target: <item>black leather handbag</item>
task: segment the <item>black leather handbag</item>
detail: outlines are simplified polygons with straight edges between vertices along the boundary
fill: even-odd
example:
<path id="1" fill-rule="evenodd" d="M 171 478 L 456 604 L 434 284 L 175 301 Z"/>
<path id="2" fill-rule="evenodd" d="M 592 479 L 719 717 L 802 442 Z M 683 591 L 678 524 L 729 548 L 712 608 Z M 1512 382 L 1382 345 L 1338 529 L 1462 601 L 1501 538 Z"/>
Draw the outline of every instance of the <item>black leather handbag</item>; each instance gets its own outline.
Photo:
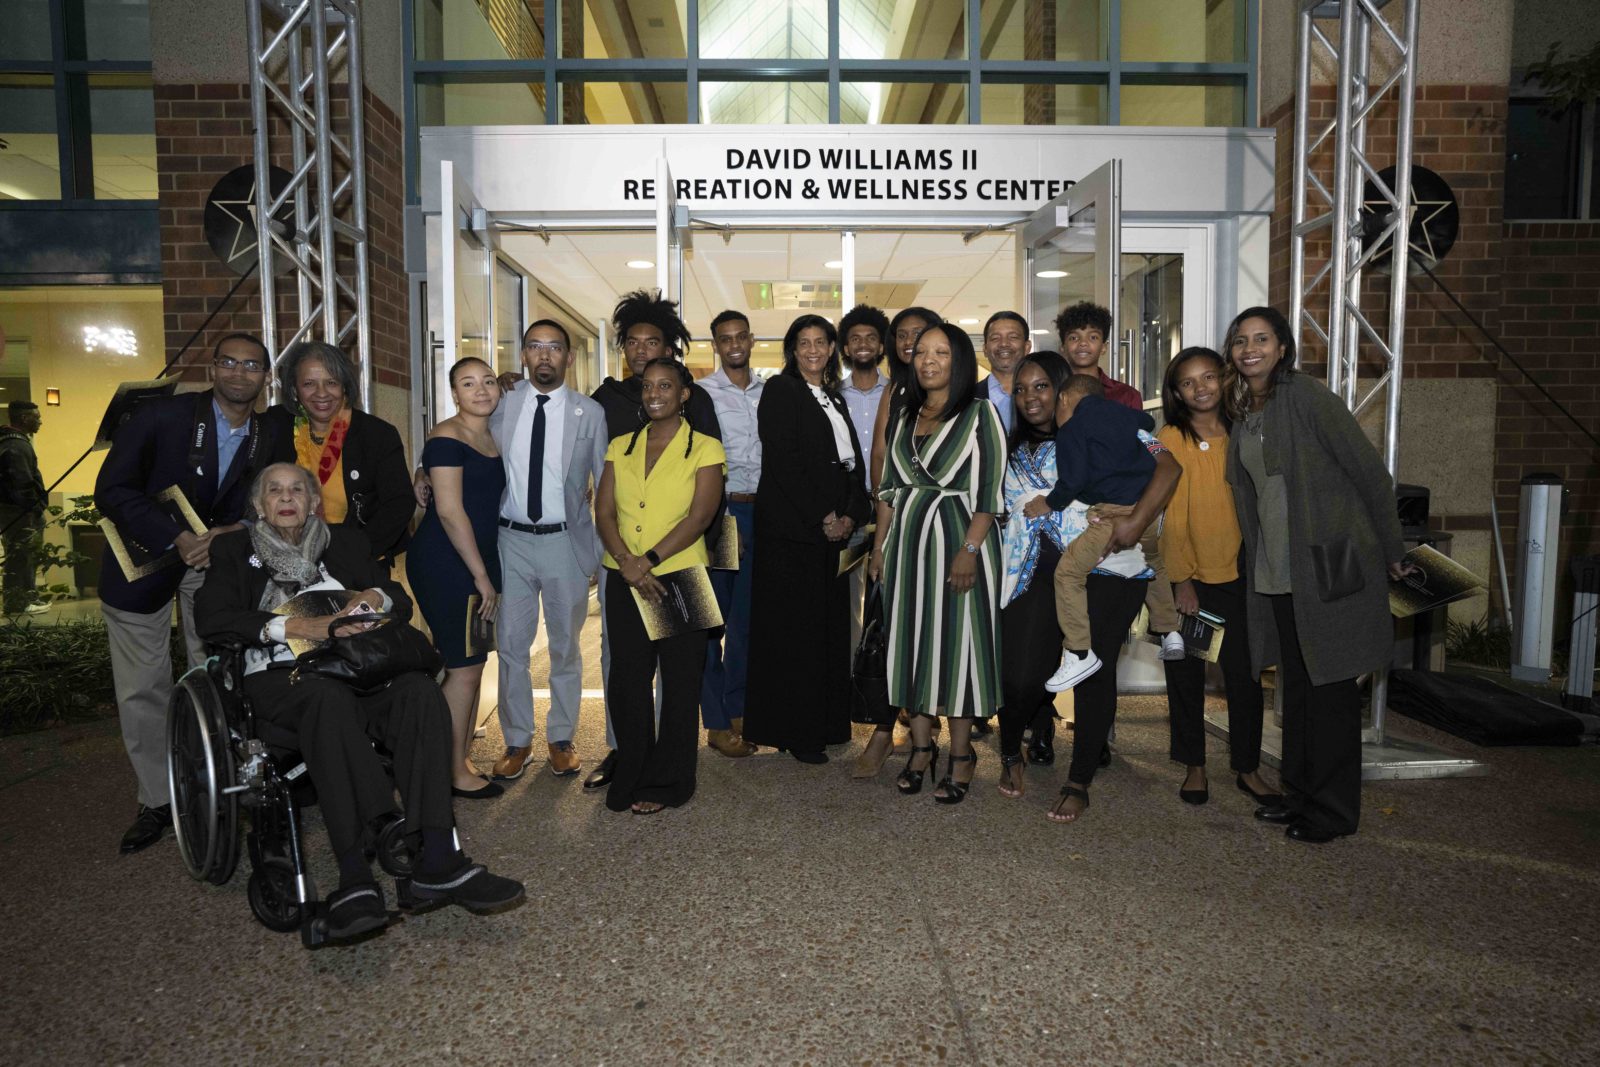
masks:
<path id="1" fill-rule="evenodd" d="M 379 691 L 400 674 L 416 671 L 435 678 L 443 666 L 441 655 L 422 633 L 391 613 L 375 613 L 370 615 L 346 616 L 329 623 L 329 641 L 298 656 L 291 678 L 291 685 L 311 674 L 343 682 L 362 695 Z M 353 620 L 375 623 L 370 629 L 338 636 L 334 631 Z"/>
<path id="2" fill-rule="evenodd" d="M 851 722 L 878 726 L 891 724 L 894 720 L 894 712 L 889 703 L 887 673 L 888 638 L 882 601 L 881 585 L 875 582 L 870 586 L 866 596 L 861 638 L 853 658 L 852 671 Z"/>

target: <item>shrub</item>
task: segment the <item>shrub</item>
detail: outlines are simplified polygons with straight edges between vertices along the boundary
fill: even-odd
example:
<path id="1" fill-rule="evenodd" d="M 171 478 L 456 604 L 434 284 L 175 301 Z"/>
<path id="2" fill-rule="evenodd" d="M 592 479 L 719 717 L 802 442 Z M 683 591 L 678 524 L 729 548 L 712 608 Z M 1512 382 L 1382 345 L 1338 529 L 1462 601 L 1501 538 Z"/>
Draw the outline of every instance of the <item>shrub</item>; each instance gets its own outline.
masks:
<path id="1" fill-rule="evenodd" d="M 117 712 L 106 628 L 100 619 L 81 619 L 49 624 L 11 618 L 0 621 L 0 677 L 5 678 L 4 699 L 0 703 L 0 736 L 107 717 Z M 187 668 L 181 631 L 174 627 L 171 645 L 175 676 Z"/>

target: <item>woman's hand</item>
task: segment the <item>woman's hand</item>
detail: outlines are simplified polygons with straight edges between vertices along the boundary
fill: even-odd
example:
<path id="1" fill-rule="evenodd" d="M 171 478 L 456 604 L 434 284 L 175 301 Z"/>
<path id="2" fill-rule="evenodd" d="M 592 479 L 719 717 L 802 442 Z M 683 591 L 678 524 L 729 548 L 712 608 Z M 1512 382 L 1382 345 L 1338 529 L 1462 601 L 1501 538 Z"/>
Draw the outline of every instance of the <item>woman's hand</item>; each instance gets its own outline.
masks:
<path id="1" fill-rule="evenodd" d="M 875 545 L 869 556 L 866 566 L 869 579 L 875 582 L 881 579 L 883 568 L 883 555 L 881 547 Z"/>
<path id="2" fill-rule="evenodd" d="M 963 593 L 972 589 L 975 583 L 977 566 L 977 556 L 963 548 L 957 554 L 951 564 L 948 580 L 952 590 L 957 593 Z"/>
<path id="3" fill-rule="evenodd" d="M 649 578 L 651 567 L 647 559 L 640 556 L 631 556 L 619 563 L 619 572 L 623 578 L 631 587 L 640 588 L 643 581 Z"/>
<path id="4" fill-rule="evenodd" d="M 1039 495 L 1029 499 L 1022 509 L 1024 517 L 1028 519 L 1036 519 L 1044 517 L 1052 512 L 1045 496 Z"/>
<path id="5" fill-rule="evenodd" d="M 646 601 L 652 604 L 660 603 L 666 594 L 665 587 L 651 575 L 646 573 L 634 587 Z"/>
<path id="6" fill-rule="evenodd" d="M 1413 564 L 1404 560 L 1390 562 L 1387 566 L 1387 570 L 1390 580 L 1399 581 L 1416 572 L 1418 568 Z"/>
<path id="7" fill-rule="evenodd" d="M 475 588 L 481 597 L 481 605 L 478 612 L 479 617 L 486 622 L 494 622 L 498 605 L 498 592 L 486 573 L 474 579 Z"/>
<path id="8" fill-rule="evenodd" d="M 432 495 L 431 481 L 427 472 L 426 468 L 419 466 L 414 473 L 413 486 L 414 497 L 419 508 L 426 509 L 431 501 Z"/>
<path id="9" fill-rule="evenodd" d="M 1197 591 L 1192 580 L 1185 580 L 1174 585 L 1173 589 L 1176 608 L 1179 613 L 1190 616 L 1196 615 L 1199 610 Z"/>

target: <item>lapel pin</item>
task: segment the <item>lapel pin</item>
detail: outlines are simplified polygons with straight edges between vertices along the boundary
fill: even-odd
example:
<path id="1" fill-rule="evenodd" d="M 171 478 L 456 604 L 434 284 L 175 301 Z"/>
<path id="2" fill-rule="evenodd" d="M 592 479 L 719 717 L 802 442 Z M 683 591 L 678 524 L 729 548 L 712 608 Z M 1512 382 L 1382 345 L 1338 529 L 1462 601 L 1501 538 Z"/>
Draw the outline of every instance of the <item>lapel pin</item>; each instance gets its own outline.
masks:
<path id="1" fill-rule="evenodd" d="M 360 476 L 359 470 L 352 469 L 350 473 L 350 478 L 353 480 L 358 480 Z"/>

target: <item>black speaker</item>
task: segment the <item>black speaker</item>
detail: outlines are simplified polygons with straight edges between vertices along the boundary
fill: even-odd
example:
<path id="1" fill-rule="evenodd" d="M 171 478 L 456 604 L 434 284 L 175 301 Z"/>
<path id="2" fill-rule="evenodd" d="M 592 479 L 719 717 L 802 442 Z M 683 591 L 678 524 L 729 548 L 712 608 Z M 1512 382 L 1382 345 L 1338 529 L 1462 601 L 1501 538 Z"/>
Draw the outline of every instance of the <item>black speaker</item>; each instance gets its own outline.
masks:
<path id="1" fill-rule="evenodd" d="M 1427 532 L 1429 525 L 1430 490 L 1425 487 L 1401 483 L 1396 485 L 1397 510 L 1404 536 L 1414 538 Z"/>

